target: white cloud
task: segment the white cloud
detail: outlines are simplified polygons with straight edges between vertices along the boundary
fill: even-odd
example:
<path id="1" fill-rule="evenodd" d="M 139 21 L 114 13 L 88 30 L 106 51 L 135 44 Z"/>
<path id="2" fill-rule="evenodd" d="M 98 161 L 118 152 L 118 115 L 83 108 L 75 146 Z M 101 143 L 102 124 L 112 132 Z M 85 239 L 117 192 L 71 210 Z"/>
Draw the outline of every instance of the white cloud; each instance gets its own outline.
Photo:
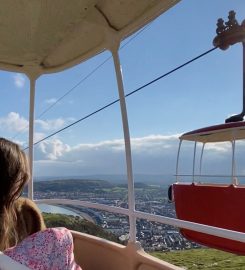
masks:
<path id="1" fill-rule="evenodd" d="M 6 132 L 6 131 L 11 132 L 15 132 L 24 133 L 28 132 L 29 128 L 29 121 L 18 113 L 16 112 L 11 112 L 6 115 L 7 116 L 0 117 L 0 130 L 2 134 Z M 74 121 L 74 118 L 65 118 L 67 119 L 57 118 L 59 119 L 55 119 L 43 120 L 39 119 L 35 120 L 35 124 L 34 142 L 38 141 L 42 139 L 46 136 L 47 136 L 47 132 L 49 132 L 55 130 L 55 131 L 63 127 L 68 121 L 68 123 Z M 23 141 L 21 144 L 23 145 Z"/>
<path id="2" fill-rule="evenodd" d="M 79 144 L 72 147 L 67 144 L 65 144 L 59 139 L 53 139 L 40 143 L 39 149 L 42 153 L 42 155 L 39 155 L 48 159 L 56 159 L 61 158 L 63 161 L 72 162 L 70 161 L 83 160 L 92 156 L 95 161 L 99 157 L 104 157 L 108 158 L 107 155 L 114 156 L 118 154 L 124 156 L 124 139 L 119 139 L 102 141 L 97 143 L 85 144 Z M 131 145 L 133 154 L 139 155 L 145 153 L 151 154 L 151 156 L 153 152 L 156 156 L 162 155 L 166 148 L 169 154 L 170 149 L 176 149 L 178 141 L 176 140 L 178 135 L 169 136 L 155 135 L 145 136 L 147 137 L 137 138 L 131 138 Z"/>
<path id="3" fill-rule="evenodd" d="M 175 134 L 177 135 L 171 135 L 167 136 L 163 135 L 151 135 L 139 138 L 132 138 L 131 141 L 132 149 L 133 151 L 142 152 L 163 151 L 163 149 L 170 148 L 174 146 L 175 148 L 177 141 L 178 143 L 179 134 Z"/>
<path id="4" fill-rule="evenodd" d="M 25 84 L 25 82 L 26 80 L 24 75 L 20 73 L 16 73 L 13 78 L 14 78 L 14 85 L 15 83 L 16 87 L 21 88 L 23 88 Z"/>
<path id="5" fill-rule="evenodd" d="M 65 153 L 66 152 L 70 150 L 70 147 L 66 144 L 64 144 L 61 140 L 57 139 L 51 139 L 53 140 L 44 141 L 40 143 L 37 147 L 39 151 L 38 152 L 38 156 L 36 156 L 37 159 L 46 160 L 44 159 L 51 160 L 56 160 L 64 155 Z"/>
<path id="6" fill-rule="evenodd" d="M 216 151 L 217 152 L 224 153 L 230 151 L 231 151 L 232 147 L 230 142 L 222 142 L 218 143 L 214 143 L 206 144 L 205 147 L 206 150 Z"/>
<path id="7" fill-rule="evenodd" d="M 23 148 L 26 144 L 26 142 L 18 140 L 14 140 L 16 139 L 12 140 L 17 144 L 21 146 Z"/>
<path id="8" fill-rule="evenodd" d="M 72 146 L 63 142 L 60 138 L 56 137 L 42 142 L 35 147 L 35 160 L 39 167 L 38 171 L 46 165 L 48 169 L 41 172 L 47 175 L 51 173 L 58 175 L 68 175 L 96 173 L 117 174 L 125 173 L 126 168 L 124 139 L 105 140 L 95 143 L 83 143 Z M 179 134 L 167 136 L 163 135 L 156 135 L 152 135 L 135 138 L 131 138 L 132 155 L 134 172 L 138 173 L 159 174 L 174 174 L 179 140 L 178 141 Z M 220 173 L 225 169 L 229 172 L 231 157 L 231 147 L 230 143 L 216 143 L 214 144 L 206 144 L 204 156 L 204 169 L 211 168 Z M 0 130 L 5 131 L 9 131 L 20 132 L 28 130 L 28 120 L 21 116 L 15 112 L 10 112 L 7 116 L 0 118 Z M 42 139 L 46 136 L 46 132 L 53 129 L 56 130 L 64 126 L 66 122 L 74 119 L 65 119 L 59 118 L 48 120 L 36 120 L 37 130 L 34 135 L 34 142 L 38 141 Z M 187 169 L 191 168 L 193 155 L 194 143 L 183 143 L 180 155 L 181 159 L 180 167 Z M 237 159 L 244 161 L 243 154 L 241 149 L 245 150 L 245 142 L 238 142 L 236 152 Z M 198 144 L 197 152 L 198 150 L 197 159 L 200 155 L 202 145 Z M 243 170 L 243 165 L 238 164 L 240 169 Z M 51 170 L 51 164 L 55 165 Z M 23 145 L 22 140 L 19 144 Z"/>
<path id="9" fill-rule="evenodd" d="M 20 116 L 18 113 L 14 112 L 10 112 L 6 117 L 1 117 L 0 120 L 1 129 L 6 129 L 9 131 L 20 132 L 28 129 L 28 123 L 29 123 L 25 118 Z"/>
<path id="10" fill-rule="evenodd" d="M 49 105 L 56 103 L 57 101 L 57 99 L 55 98 L 52 98 L 45 100 L 46 105 L 47 104 L 51 104 Z"/>
<path id="11" fill-rule="evenodd" d="M 55 170 L 54 167 L 51 168 L 51 160 L 53 165 L 55 161 L 56 175 L 70 175 L 92 173 L 125 173 L 126 163 L 125 165 L 124 139 L 108 140 L 90 144 L 79 144 L 72 147 L 64 143 L 59 139 L 55 139 L 42 142 L 37 147 L 35 157 L 36 163 L 43 168 L 45 163 L 48 169 L 44 171 L 47 173 Z M 175 166 L 176 154 L 176 139 L 178 135 L 170 136 L 152 135 L 140 138 L 132 138 L 131 142 L 133 155 L 134 169 L 139 172 L 158 173 L 162 171 L 163 167 L 163 161 L 165 157 L 167 161 L 166 168 L 168 168 L 168 173 L 170 168 Z M 40 166 L 38 170 L 40 172 Z"/>
<path id="12" fill-rule="evenodd" d="M 45 139 L 46 134 L 41 132 L 35 132 L 34 135 L 34 142 L 36 142 L 43 139 L 44 137 Z"/>
<path id="13" fill-rule="evenodd" d="M 54 130 L 62 128 L 65 124 L 65 119 L 59 118 L 58 119 L 44 120 L 39 119 L 35 120 L 35 123 L 42 129 L 46 131 Z"/>
<path id="14" fill-rule="evenodd" d="M 41 143 L 36 147 L 35 156 L 37 171 L 43 173 L 55 175 L 70 175 L 95 174 L 123 174 L 126 170 L 124 143 L 124 139 L 107 140 L 96 143 L 87 144 L 79 144 L 72 146 L 66 144 L 60 139 L 52 139 Z M 170 136 L 156 135 L 152 135 L 131 139 L 133 166 L 134 173 L 153 174 L 175 174 L 175 170 L 178 147 L 178 140 L 179 134 Z M 204 153 L 203 162 L 204 162 L 203 173 L 217 173 L 222 174 L 230 172 L 230 158 L 229 144 L 214 144 L 206 149 L 208 153 Z M 193 151 L 194 145 L 189 144 L 183 145 L 181 152 L 181 157 L 180 168 L 185 169 L 179 173 L 192 173 Z M 44 169 L 46 165 L 46 169 L 42 172 L 40 168 Z M 198 150 L 200 153 L 200 146 Z"/>

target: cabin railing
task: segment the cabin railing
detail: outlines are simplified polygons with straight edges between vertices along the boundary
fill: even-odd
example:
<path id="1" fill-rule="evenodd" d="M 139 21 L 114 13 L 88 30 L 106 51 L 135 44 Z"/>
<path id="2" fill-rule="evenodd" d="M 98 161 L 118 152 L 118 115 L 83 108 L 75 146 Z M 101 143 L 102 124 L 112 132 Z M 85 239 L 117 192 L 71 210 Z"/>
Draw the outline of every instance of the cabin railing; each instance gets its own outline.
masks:
<path id="1" fill-rule="evenodd" d="M 135 219 L 144 219 L 149 221 L 156 222 L 177 227 L 184 229 L 187 229 L 211 235 L 241 242 L 245 243 L 245 233 L 225 229 L 206 225 L 187 221 L 169 217 L 152 214 L 135 210 L 133 212 L 126 208 L 122 208 L 118 207 L 95 203 L 84 201 L 64 199 L 43 199 L 34 201 L 38 204 L 44 203 L 54 205 L 76 205 L 105 211 L 124 215 L 128 216 L 133 215 Z M 134 243 L 134 239 L 128 238 Z"/>
<path id="2" fill-rule="evenodd" d="M 203 174 L 193 174 L 195 175 L 191 174 L 178 174 L 173 176 L 189 177 L 211 177 L 215 178 L 218 177 L 216 178 L 223 177 L 231 177 L 231 175 L 227 175 L 223 174 L 225 175 L 219 174 L 219 175 Z M 234 175 L 234 177 L 245 177 L 245 175 L 240 175 L 241 174 L 237 175 Z"/>

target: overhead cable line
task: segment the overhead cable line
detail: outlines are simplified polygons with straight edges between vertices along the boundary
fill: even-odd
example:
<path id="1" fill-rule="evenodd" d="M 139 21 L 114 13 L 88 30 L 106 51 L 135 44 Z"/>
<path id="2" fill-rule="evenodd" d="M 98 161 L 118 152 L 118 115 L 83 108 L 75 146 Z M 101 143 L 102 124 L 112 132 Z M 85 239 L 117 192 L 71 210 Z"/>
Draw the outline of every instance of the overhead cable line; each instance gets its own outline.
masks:
<path id="1" fill-rule="evenodd" d="M 48 107 L 42 112 L 36 117 L 39 118 L 40 118 L 50 110 L 56 105 L 64 98 L 77 88 L 80 85 L 90 77 L 107 62 L 113 57 L 111 56 L 107 58 L 96 67 L 89 73 L 83 78 L 79 81 L 67 91 L 52 104 Z M 150 23 L 139 31 L 129 39 L 126 43 L 121 46 L 119 50 L 123 49 L 126 46 L 132 41 L 152 24 Z M 28 124 L 11 138 L 12 140 L 14 139 L 24 131 L 28 128 Z"/>
<path id="2" fill-rule="evenodd" d="M 40 117 L 42 116 L 51 109 L 65 97 L 69 94 L 76 88 L 89 78 L 91 76 L 107 62 L 113 57 L 111 56 L 110 56 L 107 58 L 101 63 L 96 67 L 82 79 L 77 83 L 63 95 L 51 105 L 46 109 L 39 115 L 37 116 Z M 124 48 L 126 46 L 140 34 L 148 27 L 150 26 L 148 25 L 142 29 L 138 32 L 125 43 L 120 49 L 120 50 Z"/>
<path id="3" fill-rule="evenodd" d="M 186 62 L 167 72 L 153 80 L 147 83 L 132 91 L 125 95 L 125 98 L 130 96 L 135 93 L 150 85 L 167 76 L 171 74 L 189 64 L 195 61 L 217 49 L 217 47 L 213 47 L 215 48 L 210 49 Z M 87 115 L 70 124 L 66 126 L 38 141 L 33 144 L 34 145 L 36 145 L 61 132 L 77 124 L 107 108 L 113 105 L 118 102 L 119 102 L 120 99 L 119 98 L 115 100 L 102 107 Z M 24 150 L 28 149 L 30 147 L 26 147 Z"/>

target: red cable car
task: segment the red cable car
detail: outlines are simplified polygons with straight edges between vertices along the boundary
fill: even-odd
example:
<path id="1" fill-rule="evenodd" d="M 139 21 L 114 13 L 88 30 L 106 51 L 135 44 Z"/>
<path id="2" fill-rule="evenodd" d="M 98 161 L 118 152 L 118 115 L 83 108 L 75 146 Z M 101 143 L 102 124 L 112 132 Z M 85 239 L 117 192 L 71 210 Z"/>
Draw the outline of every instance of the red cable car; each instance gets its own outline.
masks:
<path id="1" fill-rule="evenodd" d="M 169 197 L 175 202 L 176 214 L 179 219 L 239 232 L 245 233 L 245 186 L 238 183 L 238 176 L 235 170 L 235 146 L 237 140 L 245 139 L 245 123 L 243 119 L 245 115 L 245 19 L 240 26 L 235 18 L 235 11 L 229 11 L 228 22 L 224 23 L 223 19 L 218 19 L 216 31 L 217 35 L 214 40 L 213 44 L 223 50 L 236 43 L 242 42 L 243 48 L 243 108 L 242 112 L 227 119 L 225 124 L 212 126 L 196 130 L 183 134 L 180 138 L 180 142 L 177 161 L 176 172 L 177 182 L 171 186 L 169 193 Z M 204 146 L 209 143 L 217 143 L 220 142 L 231 142 L 232 148 L 232 163 L 230 176 L 231 180 L 228 184 L 213 183 L 207 182 L 195 182 L 196 178 L 207 177 L 211 175 L 202 175 L 201 171 Z M 185 229 L 181 229 L 181 233 L 187 238 L 203 245 L 242 255 L 245 255 L 245 243 L 194 231 Z M 181 145 L 183 141 L 190 141 L 194 142 L 194 152 L 193 165 L 192 178 L 192 182 L 188 183 L 178 182 L 179 176 L 187 176 L 178 174 L 179 156 Z M 199 175 L 195 174 L 195 164 L 197 143 L 202 143 L 203 145 L 200 157 L 200 171 Z"/>
<path id="2" fill-rule="evenodd" d="M 241 232 L 245 232 L 245 185 L 239 185 L 235 170 L 235 161 L 234 157 L 236 140 L 245 139 L 245 122 L 237 122 L 233 123 L 228 123 L 195 130 L 184 134 L 180 138 L 180 147 L 183 141 L 194 141 L 193 178 L 193 183 L 177 182 L 172 185 L 173 199 L 175 203 L 176 213 L 178 218 L 184 220 L 226 229 Z M 219 184 L 194 182 L 195 177 L 205 177 L 200 174 L 198 175 L 194 173 L 194 168 L 197 143 L 202 143 L 204 147 L 205 144 L 210 143 L 224 142 L 229 140 L 232 144 L 232 157 L 231 184 Z M 245 243 L 218 237 L 185 229 L 181 229 L 181 233 L 187 238 L 201 244 L 237 254 L 245 255 Z M 177 178 L 184 175 L 178 175 L 178 160 L 177 163 Z M 202 159 L 203 147 L 200 159 Z M 179 161 L 179 152 L 178 159 Z"/>

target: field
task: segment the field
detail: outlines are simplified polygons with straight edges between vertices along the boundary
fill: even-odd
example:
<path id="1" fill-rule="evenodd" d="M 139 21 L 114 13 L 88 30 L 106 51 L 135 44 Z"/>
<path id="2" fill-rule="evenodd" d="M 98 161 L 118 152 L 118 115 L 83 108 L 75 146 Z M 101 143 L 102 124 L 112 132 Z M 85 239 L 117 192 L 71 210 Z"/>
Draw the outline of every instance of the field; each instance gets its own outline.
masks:
<path id="1" fill-rule="evenodd" d="M 164 252 L 155 252 L 150 254 L 158 258 L 166 261 L 189 270 L 204 269 L 227 270 L 245 270 L 245 256 L 239 256 L 224 252 L 211 249 L 201 248 L 203 249 L 196 249 L 181 251 L 162 253 Z"/>

